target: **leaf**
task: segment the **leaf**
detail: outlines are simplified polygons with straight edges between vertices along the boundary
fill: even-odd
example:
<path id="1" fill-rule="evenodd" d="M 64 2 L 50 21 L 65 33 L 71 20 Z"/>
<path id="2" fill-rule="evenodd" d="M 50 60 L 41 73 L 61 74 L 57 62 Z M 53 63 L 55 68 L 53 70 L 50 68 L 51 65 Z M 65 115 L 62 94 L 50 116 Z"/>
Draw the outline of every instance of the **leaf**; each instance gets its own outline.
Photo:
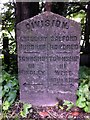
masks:
<path id="1" fill-rule="evenodd" d="M 24 104 L 23 107 L 23 109 L 20 113 L 20 114 L 22 117 L 26 117 L 29 112 L 29 109 L 33 106 L 30 104 Z"/>
<path id="2" fill-rule="evenodd" d="M 67 109 L 66 110 L 66 111 L 70 110 L 73 106 L 73 104 L 69 104 Z"/>
<path id="3" fill-rule="evenodd" d="M 14 75 L 11 76 L 10 74 L 4 71 L 3 70 L 4 75 L 3 73 L 3 81 L 2 85 L 3 83 L 2 91 L 2 95 L 4 103 L 3 104 L 3 110 L 8 110 L 8 109 L 10 106 L 15 100 L 17 95 L 17 91 L 19 87 L 18 88 L 18 84 L 17 80 Z M 5 107 L 6 107 L 6 108 L 5 109 Z"/>
<path id="4" fill-rule="evenodd" d="M 83 86 L 83 91 L 85 94 L 90 91 L 89 90 L 89 89 L 87 84 Z"/>
<path id="5" fill-rule="evenodd" d="M 84 96 L 80 96 L 78 100 L 82 102 L 85 102 L 86 100 Z"/>
<path id="6" fill-rule="evenodd" d="M 10 108 L 10 103 L 7 101 L 5 101 L 3 105 L 3 110 L 6 110 L 4 111 L 8 110 L 9 106 Z"/>
<path id="7" fill-rule="evenodd" d="M 83 90 L 81 86 L 80 85 L 79 90 L 78 89 L 76 94 L 79 96 L 82 96 L 83 92 Z"/>
<path id="8" fill-rule="evenodd" d="M 23 118 L 27 116 L 28 115 L 23 112 L 25 111 L 20 111 L 20 114 Z"/>
<path id="9" fill-rule="evenodd" d="M 90 101 L 90 91 L 88 91 L 85 95 L 85 96 L 88 101 Z"/>
<path id="10" fill-rule="evenodd" d="M 64 104 L 62 104 L 67 106 L 67 107 L 66 111 L 70 110 L 74 105 L 75 104 L 69 101 L 64 101 Z"/>
<path id="11" fill-rule="evenodd" d="M 86 106 L 85 102 L 83 102 L 77 101 L 76 104 L 78 107 L 83 108 Z"/>
<path id="12" fill-rule="evenodd" d="M 33 106 L 30 104 L 24 104 L 23 107 L 24 110 L 31 108 Z"/>
<path id="13" fill-rule="evenodd" d="M 85 112 L 90 113 L 90 106 L 87 106 L 84 108 Z"/>
<path id="14" fill-rule="evenodd" d="M 67 106 L 71 104 L 75 105 L 71 102 L 69 101 L 67 101 L 65 100 L 63 104 L 63 105 L 67 105 Z"/>
<path id="15" fill-rule="evenodd" d="M 81 96 L 80 96 L 78 100 L 76 101 L 76 105 L 81 108 L 84 108 L 86 105 L 85 101 L 86 103 L 86 101 L 85 97 Z"/>
<path id="16" fill-rule="evenodd" d="M 15 78 L 12 82 L 12 86 L 18 85 L 17 84 L 17 80 Z"/>
<path id="17" fill-rule="evenodd" d="M 9 88 L 12 88 L 12 84 L 13 83 L 9 82 L 5 85 Z"/>
<path id="18" fill-rule="evenodd" d="M 9 89 L 7 85 L 6 86 L 5 84 L 4 89 L 5 92 L 9 92 Z"/>
<path id="19" fill-rule="evenodd" d="M 9 75 L 6 71 L 5 74 L 2 76 L 5 81 L 9 81 L 11 79 L 10 74 Z"/>
<path id="20" fill-rule="evenodd" d="M 6 99 L 11 103 L 13 103 L 16 97 L 16 91 L 10 91 L 9 93 L 9 97 Z"/>

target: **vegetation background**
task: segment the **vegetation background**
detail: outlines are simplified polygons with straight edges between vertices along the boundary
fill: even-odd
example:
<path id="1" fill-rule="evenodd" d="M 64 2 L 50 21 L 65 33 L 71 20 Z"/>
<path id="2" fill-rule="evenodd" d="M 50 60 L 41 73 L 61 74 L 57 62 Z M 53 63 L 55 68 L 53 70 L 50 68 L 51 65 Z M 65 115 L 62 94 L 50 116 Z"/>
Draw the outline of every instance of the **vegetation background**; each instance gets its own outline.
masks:
<path id="1" fill-rule="evenodd" d="M 2 97 L 3 102 L 1 106 L 1 111 L 3 110 L 4 117 L 3 118 L 3 119 L 7 119 L 8 117 L 8 112 L 13 105 L 13 104 L 17 104 L 19 105 L 19 95 L 19 87 L 18 80 L 17 75 L 18 77 L 17 55 L 17 50 L 16 43 L 17 45 L 16 36 L 16 26 L 17 24 L 25 19 L 30 18 L 42 12 L 47 10 L 63 16 L 67 18 L 68 18 L 72 19 L 81 23 L 81 40 L 80 44 L 81 48 L 80 55 L 80 66 L 84 66 L 85 67 L 80 67 L 80 74 L 79 87 L 77 91 L 77 99 L 76 106 L 83 109 L 85 112 L 90 113 L 90 66 L 90 2 L 54 2 L 50 3 L 46 2 L 20 2 L 7 2 L 9 3 L 4 3 L 2 8 L 0 16 L 2 19 L 2 21 L 0 21 L 2 29 L 2 35 L 0 43 L 0 52 L 2 49 L 2 54 L 0 55 L 0 59 L 2 62 L 2 71 L 0 75 L 1 76 L 0 81 L 1 88 L 0 89 L 0 97 Z M 27 104 L 23 104 L 25 105 L 20 105 L 22 106 L 19 112 L 20 116 L 25 117 L 26 117 L 29 112 L 29 111 L 32 106 Z M 60 110 L 64 106 L 67 105 L 67 110 L 71 108 L 73 105 L 74 104 L 66 101 L 63 105 L 60 105 Z"/>

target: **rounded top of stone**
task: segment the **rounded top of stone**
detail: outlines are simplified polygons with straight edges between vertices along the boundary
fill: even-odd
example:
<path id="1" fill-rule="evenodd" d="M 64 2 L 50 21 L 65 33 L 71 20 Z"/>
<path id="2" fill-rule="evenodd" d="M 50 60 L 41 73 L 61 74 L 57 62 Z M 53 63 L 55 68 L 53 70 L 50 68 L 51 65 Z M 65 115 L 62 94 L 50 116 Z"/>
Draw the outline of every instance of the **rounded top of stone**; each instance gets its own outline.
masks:
<path id="1" fill-rule="evenodd" d="M 43 20 L 45 16 L 46 17 L 53 16 L 57 18 L 61 18 L 67 20 L 67 22 L 74 22 L 72 23 L 80 25 L 80 23 L 68 18 L 65 18 L 65 17 L 55 13 L 48 11 L 44 11 L 46 12 L 39 13 L 39 14 L 32 17 L 24 20 L 18 23 L 17 25 L 24 23 L 22 22 L 26 22 L 30 20 L 31 20 L 31 21 L 40 17 L 41 17 Z"/>

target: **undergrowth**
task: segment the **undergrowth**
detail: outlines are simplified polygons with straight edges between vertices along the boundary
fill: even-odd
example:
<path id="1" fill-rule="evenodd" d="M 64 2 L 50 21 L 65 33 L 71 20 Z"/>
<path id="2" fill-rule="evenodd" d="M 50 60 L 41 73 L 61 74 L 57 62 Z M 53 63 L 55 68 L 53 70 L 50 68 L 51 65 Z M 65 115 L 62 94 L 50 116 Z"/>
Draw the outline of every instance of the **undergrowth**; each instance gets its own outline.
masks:
<path id="1" fill-rule="evenodd" d="M 80 70 L 80 74 L 79 87 L 77 91 L 77 94 L 78 98 L 76 102 L 76 105 L 81 108 L 86 112 L 90 113 L 90 69 L 86 67 L 81 67 Z"/>
<path id="2" fill-rule="evenodd" d="M 13 103 L 14 102 L 15 102 L 19 88 L 18 79 L 17 81 L 17 76 L 16 75 L 12 75 L 3 70 L 2 77 L 2 93 L 3 107 L 2 107 L 4 111 L 7 111 L 9 108 Z"/>
<path id="3" fill-rule="evenodd" d="M 2 78 L 2 91 L 3 105 L 2 109 L 3 108 L 4 113 L 8 111 L 11 105 L 15 102 L 17 98 L 17 94 L 19 90 L 19 85 L 17 77 L 17 75 L 10 75 L 12 74 L 5 72 L 7 71 L 3 71 Z M 77 94 L 78 98 L 76 102 L 76 106 L 78 106 L 78 107 L 83 109 L 85 112 L 90 113 L 90 69 L 86 67 L 80 67 L 80 73 L 79 86 L 77 92 Z M 19 113 L 23 116 L 27 116 L 26 115 L 28 112 L 28 106 L 24 106 L 22 109 L 21 113 Z M 69 102 L 68 102 L 64 104 L 68 106 L 67 110 L 68 110 L 74 105 Z"/>

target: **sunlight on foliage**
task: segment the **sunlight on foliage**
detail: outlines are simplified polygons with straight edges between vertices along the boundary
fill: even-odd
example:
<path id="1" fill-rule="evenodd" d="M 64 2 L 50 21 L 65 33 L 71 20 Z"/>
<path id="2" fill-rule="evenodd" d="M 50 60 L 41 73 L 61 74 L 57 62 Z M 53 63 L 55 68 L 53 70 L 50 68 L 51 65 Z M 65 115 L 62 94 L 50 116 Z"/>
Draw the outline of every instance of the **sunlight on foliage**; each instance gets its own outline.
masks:
<path id="1" fill-rule="evenodd" d="M 86 67 L 81 67 L 80 70 L 80 82 L 79 80 L 80 85 L 78 90 L 77 93 L 78 98 L 76 104 L 77 106 L 84 109 L 84 111 L 90 113 L 90 69 Z"/>

